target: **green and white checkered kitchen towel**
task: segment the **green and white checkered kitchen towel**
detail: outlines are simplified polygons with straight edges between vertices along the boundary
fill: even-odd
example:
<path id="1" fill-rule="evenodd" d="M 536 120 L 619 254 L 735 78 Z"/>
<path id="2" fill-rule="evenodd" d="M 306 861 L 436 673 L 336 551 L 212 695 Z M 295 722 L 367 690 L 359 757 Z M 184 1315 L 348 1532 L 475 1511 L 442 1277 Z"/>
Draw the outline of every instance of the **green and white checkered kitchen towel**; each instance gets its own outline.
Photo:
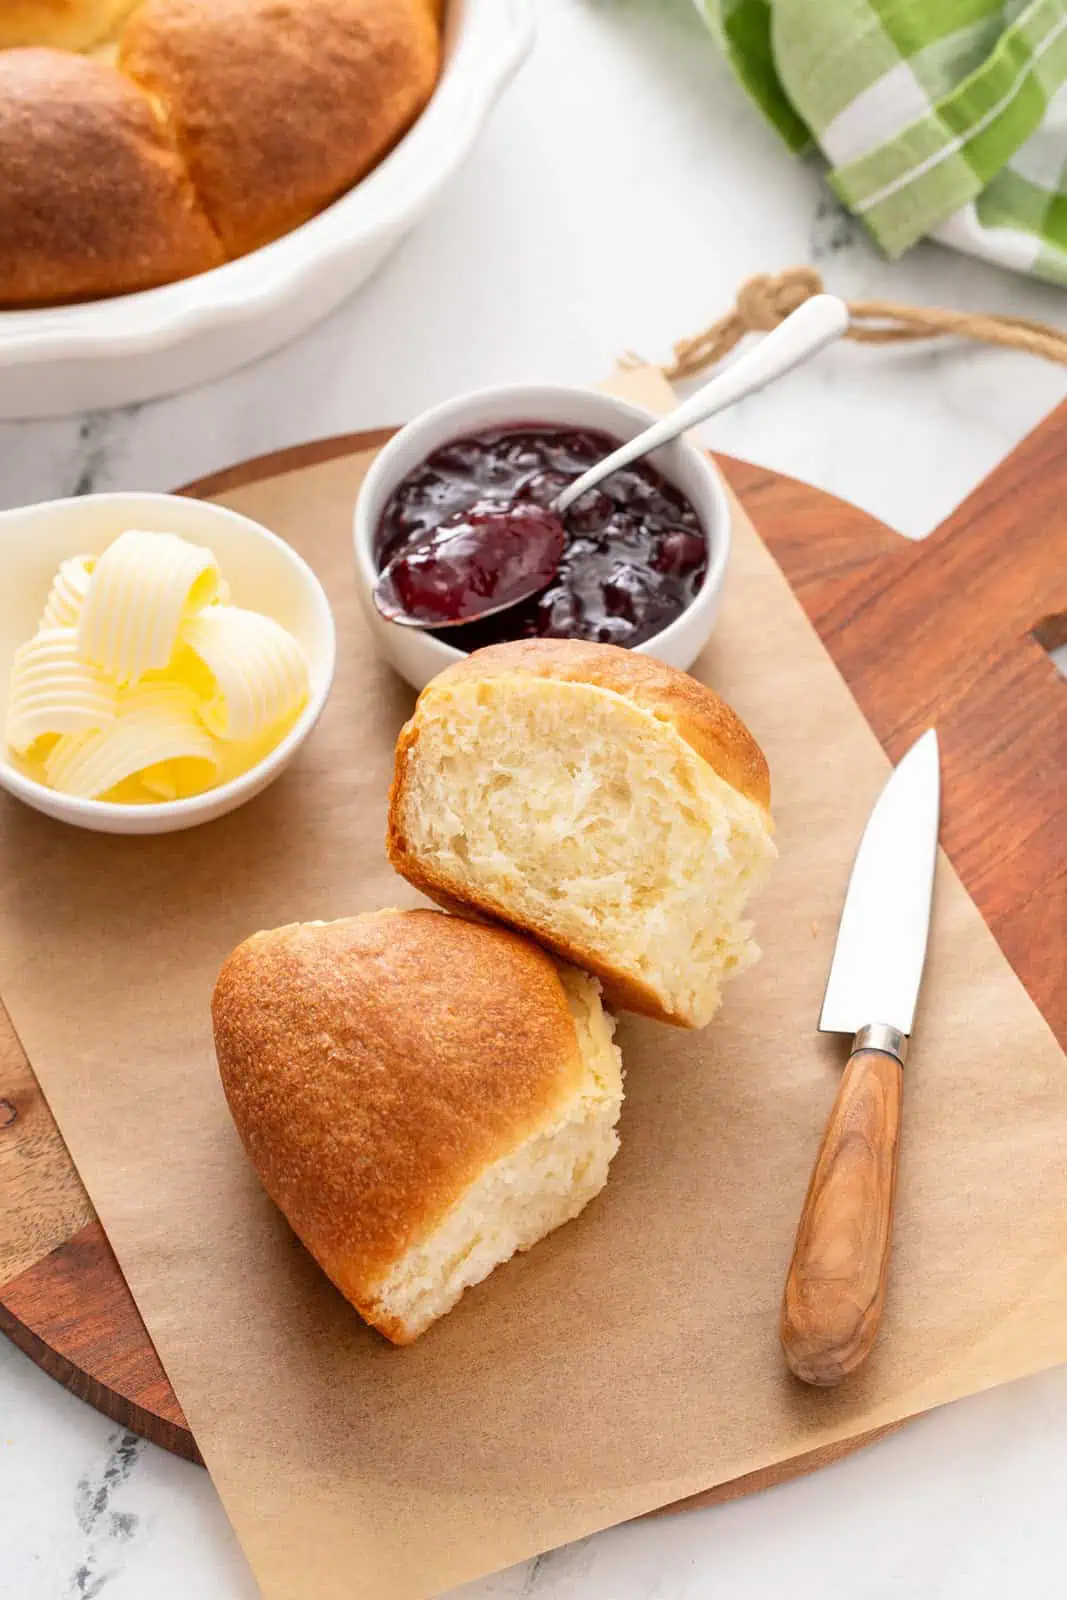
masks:
<path id="1" fill-rule="evenodd" d="M 696 0 L 741 80 L 793 150 L 817 145 L 830 164 L 830 183 L 846 207 L 862 219 L 887 254 L 897 257 L 924 235 L 1013 269 L 1067 284 L 1067 0 Z"/>

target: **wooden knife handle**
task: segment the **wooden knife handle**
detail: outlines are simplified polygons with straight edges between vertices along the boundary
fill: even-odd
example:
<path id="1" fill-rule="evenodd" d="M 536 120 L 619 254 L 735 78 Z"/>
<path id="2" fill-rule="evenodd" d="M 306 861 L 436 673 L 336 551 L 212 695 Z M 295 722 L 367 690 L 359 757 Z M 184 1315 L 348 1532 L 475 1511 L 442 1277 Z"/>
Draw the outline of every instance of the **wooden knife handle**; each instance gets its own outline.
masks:
<path id="1" fill-rule="evenodd" d="M 781 1316 L 781 1343 L 790 1369 L 804 1382 L 832 1387 L 864 1361 L 873 1347 L 883 1307 L 889 1259 L 898 1160 L 903 1068 L 895 1056 L 877 1049 L 858 1049 L 847 1063 L 808 1189 L 786 1285 Z"/>

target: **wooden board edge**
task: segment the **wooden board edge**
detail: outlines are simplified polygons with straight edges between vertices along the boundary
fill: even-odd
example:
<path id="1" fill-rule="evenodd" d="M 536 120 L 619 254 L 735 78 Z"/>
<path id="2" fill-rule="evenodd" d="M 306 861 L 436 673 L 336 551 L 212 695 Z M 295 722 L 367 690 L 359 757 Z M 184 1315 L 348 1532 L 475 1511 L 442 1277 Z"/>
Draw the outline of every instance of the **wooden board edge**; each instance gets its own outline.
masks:
<path id="1" fill-rule="evenodd" d="M 394 436 L 399 428 L 385 428 L 326 437 L 263 454 L 188 483 L 175 491 L 182 496 L 198 498 L 216 497 L 227 492 L 344 456 L 380 449 Z"/>
<path id="2" fill-rule="evenodd" d="M 191 1432 L 168 1422 L 154 1411 L 148 1411 L 83 1371 L 54 1350 L 16 1319 L 0 1303 L 0 1331 L 41 1370 L 68 1392 L 131 1433 L 145 1439 L 194 1464 L 204 1465 Z"/>
<path id="3" fill-rule="evenodd" d="M 834 1464 L 905 1428 L 912 1418 L 906 1418 L 857 1436 L 828 1444 L 786 1459 L 769 1467 L 758 1469 L 647 1513 L 645 1520 L 721 1505 L 790 1482 Z"/>
<path id="4" fill-rule="evenodd" d="M 202 1464 L 199 1451 L 100 1223 L 94 1220 L 4 1286 L 0 1300 L 0 1330 L 50 1377 L 120 1425 L 186 1459 Z M 100 1351 L 110 1351 L 118 1341 L 134 1353 L 130 1364 L 139 1368 L 136 1389 L 144 1401 L 136 1401 L 100 1374 Z M 99 1286 L 94 1301 L 94 1320 L 88 1323 L 78 1313 L 85 1280 Z"/>

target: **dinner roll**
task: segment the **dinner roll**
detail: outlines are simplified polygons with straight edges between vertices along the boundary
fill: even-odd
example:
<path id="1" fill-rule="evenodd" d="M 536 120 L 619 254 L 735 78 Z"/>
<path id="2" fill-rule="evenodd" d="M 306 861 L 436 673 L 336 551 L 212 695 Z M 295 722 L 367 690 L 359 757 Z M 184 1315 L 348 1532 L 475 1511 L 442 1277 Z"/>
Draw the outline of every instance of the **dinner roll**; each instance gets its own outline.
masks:
<path id="1" fill-rule="evenodd" d="M 198 201 L 172 134 L 153 102 L 106 62 L 57 49 L 29 48 L 0 51 L 0 305 L 83 299 L 145 289 L 221 265 L 223 250 Z"/>
<path id="2" fill-rule="evenodd" d="M 615 1127 L 622 1099 L 621 1063 L 594 979 L 553 961 L 535 945 L 512 933 L 429 910 L 389 910 L 327 923 L 298 924 L 254 935 L 228 957 L 212 999 L 216 1050 L 224 1091 L 247 1153 L 266 1190 L 320 1265 L 365 1319 L 396 1344 L 409 1343 L 495 1267 L 577 1214 L 602 1187 L 618 1143 Z"/>
<path id="3" fill-rule="evenodd" d="M 122 35 L 118 65 L 160 105 L 175 131 L 199 198 L 230 257 L 242 255 L 297 227 L 361 179 L 399 139 L 428 101 L 437 77 L 440 48 L 439 29 L 425 0 L 144 0 Z"/>
<path id="4" fill-rule="evenodd" d="M 488 647 L 445 670 L 426 687 L 398 741 L 387 838 L 389 857 L 399 873 L 440 903 L 504 921 L 601 978 L 609 1003 L 689 1027 L 703 1027 L 718 1008 L 722 978 L 750 964 L 758 953 L 743 914 L 750 893 L 774 855 L 767 764 L 753 737 L 724 701 L 694 679 L 650 657 L 612 646 L 561 640 L 530 640 Z"/>

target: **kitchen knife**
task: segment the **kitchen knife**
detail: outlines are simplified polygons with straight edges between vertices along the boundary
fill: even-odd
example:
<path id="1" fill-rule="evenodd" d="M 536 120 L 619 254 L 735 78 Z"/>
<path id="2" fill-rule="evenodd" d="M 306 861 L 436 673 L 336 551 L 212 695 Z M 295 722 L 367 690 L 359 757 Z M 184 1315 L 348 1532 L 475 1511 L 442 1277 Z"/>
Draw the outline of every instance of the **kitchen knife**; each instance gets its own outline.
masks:
<path id="1" fill-rule="evenodd" d="M 936 858 L 940 795 L 938 740 L 932 728 L 915 743 L 891 774 L 868 819 L 849 882 L 819 1025 L 821 1031 L 854 1034 L 853 1044 L 807 1192 L 783 1299 L 780 1334 L 788 1365 L 799 1378 L 818 1386 L 833 1386 L 865 1360 L 875 1340 L 885 1296 L 897 1172 L 903 1068 L 925 961 Z"/>

